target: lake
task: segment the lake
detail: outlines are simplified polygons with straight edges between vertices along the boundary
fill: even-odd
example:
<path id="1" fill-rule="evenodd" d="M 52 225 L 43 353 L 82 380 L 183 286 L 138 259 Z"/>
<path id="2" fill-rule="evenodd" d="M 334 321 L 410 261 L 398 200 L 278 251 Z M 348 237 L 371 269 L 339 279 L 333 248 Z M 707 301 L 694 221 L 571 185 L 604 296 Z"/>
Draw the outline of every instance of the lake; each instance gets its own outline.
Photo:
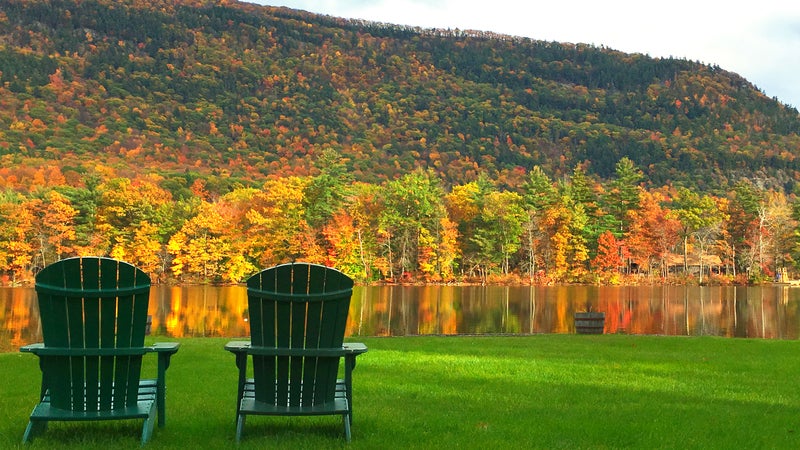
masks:
<path id="1" fill-rule="evenodd" d="M 783 285 L 770 285 L 757 287 L 627 286 L 622 287 L 590 286 L 501 287 L 497 286 L 357 286 L 354 291 L 347 329 L 348 336 L 394 336 L 417 335 L 574 333 L 573 312 L 587 310 L 606 312 L 605 332 L 630 334 L 743 337 L 777 339 L 797 339 L 800 332 L 800 288 Z M 243 286 L 154 286 L 151 291 L 150 313 L 152 317 L 153 334 L 174 337 L 193 336 L 241 337 L 249 335 L 246 290 Z M 13 351 L 23 344 L 42 340 L 35 294 L 33 288 L 0 288 L 0 351 Z"/>

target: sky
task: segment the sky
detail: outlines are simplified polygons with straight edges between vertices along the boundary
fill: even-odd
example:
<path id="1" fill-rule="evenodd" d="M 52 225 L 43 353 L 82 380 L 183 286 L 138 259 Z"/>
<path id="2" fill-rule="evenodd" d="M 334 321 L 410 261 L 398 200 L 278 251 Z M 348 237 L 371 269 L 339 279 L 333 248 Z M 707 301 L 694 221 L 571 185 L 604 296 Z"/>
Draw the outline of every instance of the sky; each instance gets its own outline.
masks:
<path id="1" fill-rule="evenodd" d="M 420 27 L 487 31 L 548 41 L 591 44 L 630 53 L 640 53 L 655 57 L 676 57 L 718 66 L 742 76 L 755 85 L 768 96 L 800 109 L 800 2 L 795 0 L 761 0 L 755 3 L 725 0 L 664 0 L 660 1 L 632 0 L 323 0 L 247 0 L 255 3 L 286 7 L 351 19 L 363 19 L 394 24 Z"/>

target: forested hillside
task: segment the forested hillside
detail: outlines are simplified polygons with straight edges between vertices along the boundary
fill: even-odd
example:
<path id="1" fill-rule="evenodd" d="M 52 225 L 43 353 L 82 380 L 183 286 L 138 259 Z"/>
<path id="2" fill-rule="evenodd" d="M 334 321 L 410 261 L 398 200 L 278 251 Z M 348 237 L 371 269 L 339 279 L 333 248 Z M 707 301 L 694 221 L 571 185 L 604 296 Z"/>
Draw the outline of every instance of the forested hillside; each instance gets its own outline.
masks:
<path id="1" fill-rule="evenodd" d="M 52 260 L 78 254 L 107 254 L 136 262 L 158 277 L 233 282 L 260 266 L 298 258 L 337 265 L 362 280 L 413 278 L 439 280 L 537 273 L 549 281 L 585 281 L 590 270 L 669 273 L 669 254 L 684 254 L 684 271 L 691 251 L 702 261 L 705 254 L 718 256 L 727 273 L 770 274 L 794 262 L 796 221 L 790 213 L 800 169 L 800 119 L 797 111 L 763 95 L 754 85 L 734 73 L 690 61 L 625 54 L 607 48 L 540 41 L 466 30 L 431 30 L 349 20 L 225 0 L 6 0 L 0 6 L 0 270 L 9 282 L 23 280 Z M 659 224 L 668 236 L 654 236 Z"/>
<path id="2" fill-rule="evenodd" d="M 383 24 L 362 23 L 243 3 L 218 1 L 109 0 L 7 1 L 0 7 L 1 150 L 5 168 L 36 168 L 53 160 L 65 170 L 83 174 L 96 161 L 135 173 L 155 171 L 184 184 L 187 171 L 250 182 L 274 176 L 310 174 L 315 155 L 329 147 L 349 158 L 348 167 L 363 181 L 393 179 L 419 166 L 434 168 L 448 184 L 472 181 L 482 171 L 512 187 L 519 184 L 518 172 L 539 165 L 557 179 L 584 163 L 588 173 L 607 179 L 623 155 L 641 167 L 651 185 L 679 184 L 723 191 L 740 178 L 757 178 L 770 186 L 793 188 L 799 173 L 800 121 L 796 110 L 769 99 L 737 74 L 687 61 L 625 54 L 608 49 L 453 30 L 417 30 Z M 1 173 L 6 186 L 11 175 L 25 186 L 26 173 Z"/>

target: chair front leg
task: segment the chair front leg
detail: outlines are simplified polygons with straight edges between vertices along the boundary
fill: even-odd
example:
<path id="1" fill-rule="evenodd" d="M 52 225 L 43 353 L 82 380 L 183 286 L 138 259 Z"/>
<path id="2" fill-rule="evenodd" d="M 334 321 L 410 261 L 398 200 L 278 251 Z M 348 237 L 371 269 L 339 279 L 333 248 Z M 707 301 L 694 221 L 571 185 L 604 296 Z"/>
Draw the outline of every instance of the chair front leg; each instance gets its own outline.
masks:
<path id="1" fill-rule="evenodd" d="M 157 391 L 157 412 L 158 417 L 157 419 L 159 429 L 165 426 L 165 422 L 166 380 L 165 381 L 166 371 L 169 365 L 171 355 L 166 353 L 158 353 L 158 373 L 156 385 Z"/>
<path id="2" fill-rule="evenodd" d="M 350 424 L 352 424 L 353 416 L 352 387 L 352 373 L 356 363 L 356 354 L 349 354 L 345 356 L 345 376 L 344 380 L 345 384 L 345 394 L 348 405 L 348 409 L 350 410 L 348 417 Z"/>
<path id="3" fill-rule="evenodd" d="M 235 422 L 239 428 L 239 413 L 244 393 L 246 380 L 247 362 L 247 353 L 243 351 L 241 352 L 235 352 L 235 362 L 239 371 L 237 395 L 236 415 Z M 239 436 L 239 432 L 237 430 L 237 437 Z M 243 428 L 243 423 L 241 425 Z"/>

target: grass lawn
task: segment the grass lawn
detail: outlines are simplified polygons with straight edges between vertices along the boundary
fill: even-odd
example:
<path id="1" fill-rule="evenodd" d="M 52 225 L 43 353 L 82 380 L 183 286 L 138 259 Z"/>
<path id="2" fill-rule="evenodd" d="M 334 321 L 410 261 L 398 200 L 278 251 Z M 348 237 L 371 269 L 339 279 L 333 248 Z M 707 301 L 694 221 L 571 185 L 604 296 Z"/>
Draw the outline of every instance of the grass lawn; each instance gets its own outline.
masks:
<path id="1" fill-rule="evenodd" d="M 367 344 L 371 351 L 359 358 L 355 373 L 353 441 L 345 444 L 339 417 L 291 418 L 249 417 L 241 448 L 354 448 L 458 448 L 491 449 L 508 448 L 579 449 L 616 448 L 745 449 L 763 448 L 800 449 L 800 341 L 605 335 L 598 336 L 538 335 L 522 337 L 417 337 L 356 339 Z M 167 426 L 155 431 L 148 449 L 234 448 L 236 373 L 233 356 L 222 349 L 228 338 L 177 339 L 182 345 L 168 372 Z M 36 357 L 28 354 L 0 353 L 0 448 L 17 448 L 38 394 L 40 375 Z M 141 422 L 55 424 L 29 448 L 101 449 L 138 447 Z"/>

